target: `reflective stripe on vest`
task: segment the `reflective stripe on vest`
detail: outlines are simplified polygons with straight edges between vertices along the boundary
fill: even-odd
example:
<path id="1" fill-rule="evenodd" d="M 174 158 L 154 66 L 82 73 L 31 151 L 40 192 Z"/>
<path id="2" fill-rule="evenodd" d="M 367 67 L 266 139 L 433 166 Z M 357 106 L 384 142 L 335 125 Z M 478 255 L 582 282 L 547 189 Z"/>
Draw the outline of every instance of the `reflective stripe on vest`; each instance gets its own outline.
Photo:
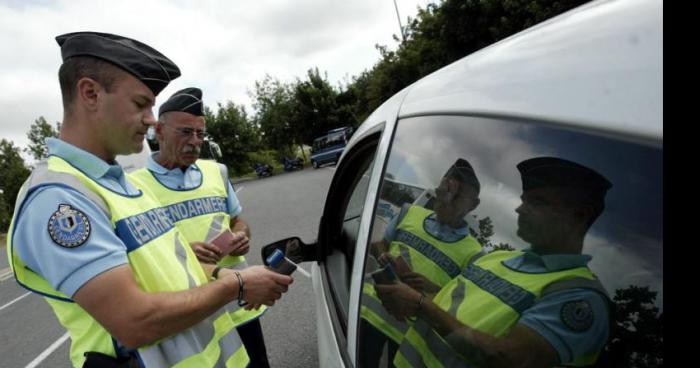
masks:
<path id="1" fill-rule="evenodd" d="M 198 160 L 196 164 L 202 175 L 202 182 L 198 187 L 185 190 L 170 189 L 162 184 L 151 171 L 145 168 L 137 170 L 129 174 L 138 186 L 147 188 L 155 194 L 171 218 L 189 242 L 210 242 L 223 232 L 229 229 L 230 217 L 227 205 L 227 186 L 228 176 L 225 166 L 209 160 Z M 240 325 L 262 315 L 266 310 L 265 305 L 258 309 L 249 311 L 242 308 L 235 301 L 226 306 L 235 325 Z M 240 270 L 249 267 L 244 256 L 234 256 L 226 255 L 218 262 L 218 266 Z"/>
<path id="2" fill-rule="evenodd" d="M 144 167 L 129 174 L 137 186 L 147 188 L 154 193 L 167 212 L 171 219 L 182 232 L 189 243 L 196 242 L 209 242 L 224 231 L 229 229 L 230 217 L 227 206 L 227 190 L 226 183 L 223 179 L 226 175 L 224 166 L 208 160 L 199 160 L 195 163 L 202 175 L 202 182 L 198 187 L 184 190 L 171 189 L 160 183 L 153 173 Z M 243 257 L 226 255 L 218 265 L 226 266 L 236 264 L 244 260 Z"/>
<path id="3" fill-rule="evenodd" d="M 389 252 L 393 257 L 402 256 L 410 266 L 413 271 L 421 274 L 438 286 L 442 287 L 459 274 L 470 259 L 481 250 L 481 246 L 473 236 L 468 235 L 461 239 L 454 242 L 444 242 L 430 235 L 424 228 L 424 222 L 434 212 L 418 206 L 411 206 L 401 220 L 397 228 L 395 239 L 390 243 Z"/>
<path id="4" fill-rule="evenodd" d="M 207 282 L 204 273 L 191 249 L 184 246 L 185 240 L 181 238 L 164 210 L 150 192 L 142 189 L 142 194 L 138 196 L 120 195 L 100 185 L 59 157 L 51 156 L 46 163 L 33 172 L 25 185 L 18 202 L 22 204 L 35 189 L 46 185 L 69 186 L 94 201 L 112 221 L 116 234 L 127 246 L 127 257 L 135 279 L 143 291 L 154 293 L 186 290 Z M 12 264 L 18 282 L 31 290 L 45 295 L 62 325 L 69 331 L 71 338 L 71 359 L 75 367 L 81 367 L 85 359 L 83 353 L 89 351 L 100 352 L 114 357 L 117 353 L 112 338 L 105 329 L 77 304 L 53 288 L 44 278 L 28 269 L 12 249 L 22 245 L 10 243 L 9 253 L 12 257 Z M 139 348 L 137 353 L 159 351 L 160 357 L 155 359 L 156 354 L 148 353 L 156 361 L 176 362 L 183 358 L 182 352 L 173 350 L 189 350 L 190 356 L 185 360 L 194 362 L 192 366 L 215 366 L 217 360 L 221 359 L 219 345 L 222 337 L 235 330 L 230 317 L 225 313 L 220 316 L 208 318 L 192 327 L 152 345 Z M 168 341 L 178 341 L 178 349 L 167 349 Z M 245 353 L 238 339 L 235 354 Z M 170 365 L 153 365 L 158 368 Z M 231 358 L 224 355 L 223 360 Z"/>
<path id="5" fill-rule="evenodd" d="M 461 274 L 442 289 L 433 300 L 435 304 L 455 317 L 463 324 L 494 337 L 500 337 L 508 333 L 520 318 L 521 313 L 536 303 L 548 289 L 560 291 L 569 288 L 587 287 L 582 279 L 591 281 L 588 285 L 595 285 L 597 281 L 589 269 L 584 267 L 546 273 L 533 274 L 520 272 L 510 269 L 502 263 L 506 260 L 520 256 L 524 253 L 516 251 L 497 251 L 483 256 L 472 263 Z M 394 360 L 396 367 L 436 366 L 448 367 L 466 364 L 460 354 L 452 349 L 449 344 L 423 321 L 419 319 L 407 333 Z M 578 359 L 569 365 L 580 366 L 594 363 L 598 354 L 592 354 Z M 416 351 L 421 360 L 416 359 Z M 570 281 L 578 278 L 577 282 Z M 555 286 L 561 282 L 562 286 Z"/>
<path id="6" fill-rule="evenodd" d="M 398 229 L 397 233 L 394 241 L 408 245 L 422 254 L 436 265 L 440 267 L 450 278 L 456 277 L 460 272 L 460 266 L 436 247 L 421 238 L 402 229 Z"/>
<path id="7" fill-rule="evenodd" d="M 163 339 L 157 344 L 144 349 L 140 350 L 140 356 L 146 367 L 196 367 L 200 366 L 233 367 L 246 367 L 249 362 L 247 355 L 241 357 L 234 362 L 226 362 L 239 351 L 243 351 L 241 341 L 235 329 L 229 329 L 229 332 L 222 336 L 216 336 L 215 326 L 220 318 L 224 319 L 228 317 L 226 311 L 222 308 L 211 316 L 188 330 L 187 333 L 182 333 Z M 218 356 L 217 361 L 204 361 L 197 356 L 201 350 L 210 351 L 212 356 Z M 217 337 L 218 344 L 202 343 L 201 336 L 207 336 L 206 341 L 211 341 Z"/>
<path id="8" fill-rule="evenodd" d="M 366 282 L 363 285 L 363 292 L 360 313 L 361 318 L 365 320 L 399 345 L 404 335 L 408 330 L 409 326 L 407 322 L 400 321 L 393 317 L 383 306 L 377 295 L 372 283 Z"/>
<path id="9" fill-rule="evenodd" d="M 467 236 L 460 240 L 452 243 L 442 242 L 428 234 L 423 228 L 423 221 L 434 212 L 416 206 L 410 206 L 397 227 L 397 234 L 389 249 L 389 253 L 394 257 L 401 256 L 410 268 L 415 272 L 420 273 L 434 283 L 441 287 L 459 274 L 462 268 L 473 256 L 481 251 L 481 245 L 471 236 Z M 406 322 L 396 320 L 386 311 L 378 297 L 373 286 L 373 280 L 367 280 L 363 288 L 362 303 L 360 316 L 385 335 L 396 342 L 400 343 L 409 326 Z"/>

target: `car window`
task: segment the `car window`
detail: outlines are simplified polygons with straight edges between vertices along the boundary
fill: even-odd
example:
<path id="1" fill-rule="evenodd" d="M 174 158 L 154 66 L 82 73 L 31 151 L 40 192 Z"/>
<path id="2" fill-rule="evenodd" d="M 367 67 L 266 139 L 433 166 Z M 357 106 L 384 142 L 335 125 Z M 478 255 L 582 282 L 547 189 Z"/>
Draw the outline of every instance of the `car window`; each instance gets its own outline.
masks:
<path id="1" fill-rule="evenodd" d="M 468 362 L 478 365 L 484 347 L 474 340 L 475 332 L 491 337 L 517 339 L 517 331 L 533 331 L 544 339 L 533 350 L 548 344 L 561 364 L 578 364 L 616 367 L 637 366 L 636 361 L 662 365 L 663 273 L 662 142 L 647 142 L 554 127 L 551 123 L 523 122 L 504 119 L 450 116 L 402 118 L 398 123 L 374 216 L 372 235 L 366 256 L 358 338 L 357 365 L 369 367 L 401 365 L 460 366 Z M 438 307 L 442 314 L 422 318 L 418 308 Z"/>
<path id="2" fill-rule="evenodd" d="M 328 138 L 327 146 L 332 146 L 340 144 L 345 144 L 345 133 L 341 131 L 342 132 L 337 132 L 329 134 L 327 140 Z"/>
<path id="3" fill-rule="evenodd" d="M 347 333 L 347 321 L 349 306 L 350 277 L 361 218 L 369 184 L 369 176 L 372 168 L 379 135 L 374 135 L 353 147 L 337 170 L 330 188 L 321 229 L 321 239 L 327 255 L 323 264 L 332 298 L 332 304 L 335 308 L 337 320 L 343 333 Z"/>

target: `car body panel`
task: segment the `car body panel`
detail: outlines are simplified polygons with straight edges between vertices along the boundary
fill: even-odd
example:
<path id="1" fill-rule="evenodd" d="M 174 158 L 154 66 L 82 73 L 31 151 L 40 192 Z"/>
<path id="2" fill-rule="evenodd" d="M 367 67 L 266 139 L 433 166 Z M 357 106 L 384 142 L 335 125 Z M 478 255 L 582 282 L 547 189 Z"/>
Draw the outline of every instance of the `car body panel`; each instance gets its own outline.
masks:
<path id="1" fill-rule="evenodd" d="M 399 111 L 399 107 L 405 96 L 405 92 L 400 92 L 385 103 L 382 108 L 368 118 L 369 122 L 376 121 L 376 124 L 368 124 L 367 130 L 360 130 L 355 134 L 360 137 L 357 142 L 383 128 L 383 132 L 376 151 L 368 188 L 357 238 L 354 257 L 353 270 L 363 270 L 364 256 L 369 239 L 372 222 L 372 215 L 377 198 L 385 163 L 387 159 Z M 350 296 L 350 306 L 348 318 L 348 353 L 354 366 L 355 364 L 357 333 L 357 321 L 359 317 L 359 308 L 353 306 L 359 305 L 360 291 L 362 287 L 363 277 L 362 272 L 353 272 L 351 277 Z"/>
<path id="2" fill-rule="evenodd" d="M 595 1 L 561 15 L 479 51 L 425 77 L 396 94 L 373 112 L 351 138 L 339 162 L 341 166 L 346 154 L 372 134 L 382 131 L 371 174 L 356 243 L 351 279 L 347 339 L 347 352 L 352 365 L 356 364 L 359 303 L 365 255 L 372 230 L 372 219 L 378 199 L 379 190 L 398 120 L 415 116 L 452 115 L 511 118 L 575 130 L 583 130 L 624 140 L 638 140 L 657 146 L 663 146 L 663 3 L 657 0 L 624 0 L 620 1 Z M 321 366 L 345 366 L 339 359 L 338 344 L 328 343 L 335 338 L 331 323 L 323 325 L 328 318 L 318 318 L 319 354 Z M 316 294 L 317 311 L 325 316 L 331 309 L 322 290 Z M 416 201 L 425 201 L 429 188 Z"/>
<path id="3" fill-rule="evenodd" d="M 335 333 L 333 330 L 333 325 L 327 303 L 325 302 L 327 297 L 325 289 L 323 286 L 320 274 L 322 272 L 317 264 L 313 263 L 311 268 L 312 282 L 313 289 L 316 299 L 316 316 L 317 326 L 321 326 L 325 327 L 317 330 L 318 337 L 317 340 L 319 356 L 319 363 L 321 367 L 342 367 L 342 359 L 335 341 Z"/>
<path id="4" fill-rule="evenodd" d="M 401 108 L 400 117 L 431 114 L 463 114 L 487 116 L 505 116 L 542 121 L 554 121 L 572 126 L 655 139 L 662 137 L 663 127 L 657 123 L 662 120 L 663 108 L 663 34 L 662 23 L 663 9 L 661 0 L 611 1 L 594 2 L 564 14 L 486 48 L 431 74 L 412 85 Z M 634 105 L 635 109 L 619 108 Z"/>

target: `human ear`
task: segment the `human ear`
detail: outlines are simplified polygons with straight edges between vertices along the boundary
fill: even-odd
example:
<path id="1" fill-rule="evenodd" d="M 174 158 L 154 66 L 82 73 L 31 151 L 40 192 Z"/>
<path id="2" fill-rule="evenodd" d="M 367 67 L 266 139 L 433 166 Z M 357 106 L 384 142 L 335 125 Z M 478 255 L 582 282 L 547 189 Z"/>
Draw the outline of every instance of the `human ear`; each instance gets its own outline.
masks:
<path id="1" fill-rule="evenodd" d="M 98 106 L 98 102 L 99 96 L 103 89 L 101 85 L 96 81 L 88 77 L 84 77 L 78 80 L 76 87 L 77 91 L 77 96 L 78 104 L 82 106 L 89 111 L 96 111 Z"/>

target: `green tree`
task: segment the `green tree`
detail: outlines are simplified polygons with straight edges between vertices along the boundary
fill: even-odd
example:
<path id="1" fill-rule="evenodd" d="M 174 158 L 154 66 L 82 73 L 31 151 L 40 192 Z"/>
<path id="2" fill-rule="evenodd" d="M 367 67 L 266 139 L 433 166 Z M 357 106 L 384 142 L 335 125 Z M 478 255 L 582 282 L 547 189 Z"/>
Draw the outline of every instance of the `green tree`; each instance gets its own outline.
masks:
<path id="1" fill-rule="evenodd" d="M 285 84 L 267 74 L 263 81 L 256 81 L 255 85 L 255 89 L 252 95 L 253 99 L 253 106 L 257 112 L 254 118 L 255 124 L 259 127 L 262 137 L 263 142 L 268 148 L 272 148 L 278 150 L 286 150 L 291 152 L 291 148 L 294 144 L 294 139 L 295 131 L 293 130 L 291 122 L 293 114 L 293 104 L 292 85 Z"/>
<path id="2" fill-rule="evenodd" d="M 332 129 L 344 125 L 348 125 L 347 122 L 341 122 L 338 115 L 338 109 L 337 100 L 338 93 L 330 84 L 327 80 L 327 76 L 321 76 L 318 69 L 314 68 L 307 71 L 307 79 L 296 83 L 293 90 L 293 98 L 294 104 L 293 112 L 292 127 L 297 143 L 302 143 L 308 145 L 312 145 L 314 139 L 319 136 L 325 134 Z"/>
<path id="3" fill-rule="evenodd" d="M 60 123 L 56 121 L 56 128 L 52 127 L 43 116 L 40 116 L 31 126 L 27 136 L 30 142 L 27 148 L 24 149 L 24 152 L 29 153 L 35 160 L 40 161 L 48 156 L 48 151 L 46 143 L 46 138 L 54 137 L 57 138 L 60 130 Z"/>
<path id="4" fill-rule="evenodd" d="M 248 116 L 244 106 L 229 101 L 224 104 L 218 103 L 218 110 L 215 114 L 207 107 L 205 107 L 205 117 L 207 133 L 213 140 L 219 144 L 223 154 L 222 161 L 231 170 L 231 174 L 244 174 L 252 168 L 246 153 L 256 151 L 261 148 L 259 134 L 257 127 L 252 123 Z"/>
<path id="5" fill-rule="evenodd" d="M 494 227 L 492 221 L 490 217 L 486 217 L 478 220 L 478 229 L 470 228 L 470 232 L 475 235 L 475 237 L 485 250 L 489 252 L 500 250 L 512 251 L 516 249 L 507 243 L 492 243 L 491 238 L 494 234 Z M 472 215 L 475 219 L 476 219 L 476 215 Z"/>
<path id="6" fill-rule="evenodd" d="M 6 202 L 4 197 L 4 193 L 0 192 L 0 233 L 4 233 L 8 231 L 10 220 L 11 222 L 12 211 L 9 206 Z M 6 244 L 2 243 L 0 246 L 4 246 Z"/>
<path id="7" fill-rule="evenodd" d="M 663 367 L 663 315 L 655 304 L 657 292 L 653 291 L 647 286 L 642 287 L 632 285 L 623 289 L 617 289 L 614 296 L 615 308 L 613 329 L 610 334 L 609 343 L 605 348 L 597 366 L 631 367 L 642 368 Z"/>
<path id="8" fill-rule="evenodd" d="M 23 183 L 29 176 L 30 172 L 25 165 L 24 161 L 20 155 L 19 148 L 14 146 L 12 142 L 2 139 L 0 142 L 0 189 L 2 189 L 0 204 L 3 208 L 0 208 L 0 231 L 6 231 L 9 226 L 10 218 L 14 208 L 17 195 Z"/>

